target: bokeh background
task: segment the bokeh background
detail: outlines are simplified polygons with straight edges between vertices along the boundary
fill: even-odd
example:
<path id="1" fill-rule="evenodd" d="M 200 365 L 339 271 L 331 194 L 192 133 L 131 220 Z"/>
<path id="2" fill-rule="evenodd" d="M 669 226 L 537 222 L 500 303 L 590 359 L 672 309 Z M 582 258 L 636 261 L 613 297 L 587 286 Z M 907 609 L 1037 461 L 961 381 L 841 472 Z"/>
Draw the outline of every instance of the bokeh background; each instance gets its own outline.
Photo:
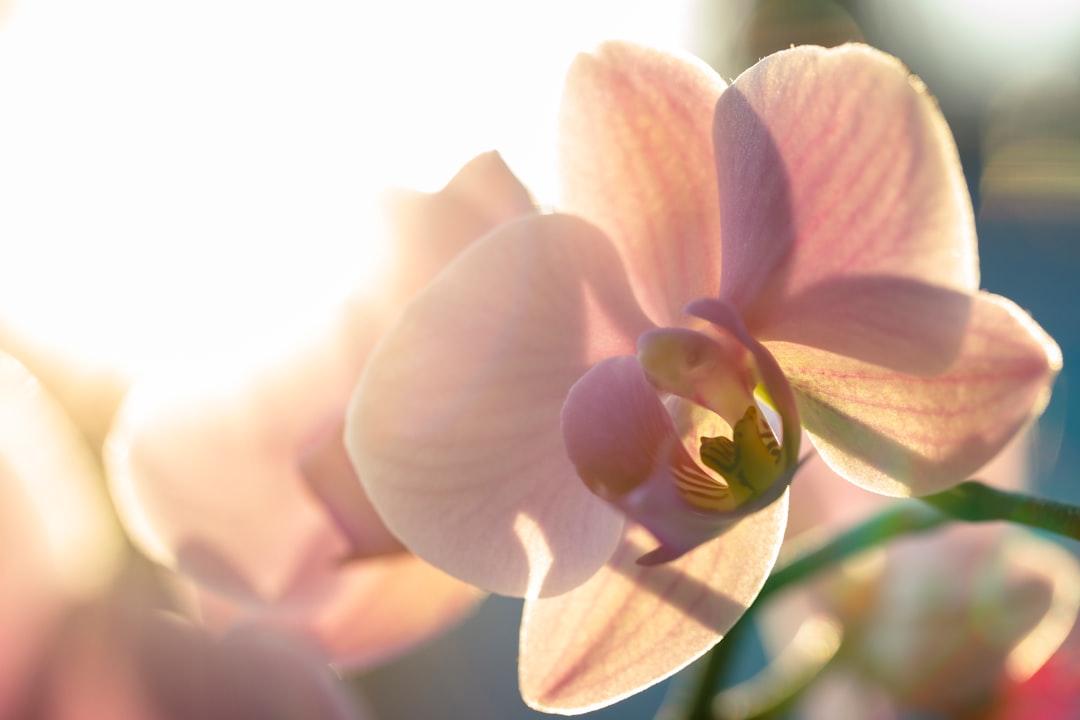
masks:
<path id="1" fill-rule="evenodd" d="M 1036 436 L 1034 485 L 1044 495 L 1080 503 L 1080 385 L 1073 369 L 1080 347 L 1080 4 L 1073 0 L 679 0 L 549 0 L 545 2 L 298 0 L 191 0 L 183 4 L 141 0 L 0 0 L 0 331 L 130 378 L 208 346 L 228 350 L 303 327 L 357 289 L 376 284 L 385 254 L 377 204 L 381 187 L 395 185 L 435 190 L 477 152 L 497 148 L 543 204 L 552 205 L 556 192 L 551 152 L 561 76 L 574 54 L 612 36 L 690 50 L 730 80 L 760 57 L 792 44 L 864 41 L 900 57 L 937 97 L 956 138 L 977 214 L 984 288 L 1016 300 L 1059 342 L 1066 364 Z M 515 659 L 520 602 L 493 597 L 460 627 L 417 653 L 350 680 L 380 718 L 512 719 L 542 717 L 524 707 L 517 694 Z M 590 718 L 651 718 L 671 688 L 665 683 Z"/>

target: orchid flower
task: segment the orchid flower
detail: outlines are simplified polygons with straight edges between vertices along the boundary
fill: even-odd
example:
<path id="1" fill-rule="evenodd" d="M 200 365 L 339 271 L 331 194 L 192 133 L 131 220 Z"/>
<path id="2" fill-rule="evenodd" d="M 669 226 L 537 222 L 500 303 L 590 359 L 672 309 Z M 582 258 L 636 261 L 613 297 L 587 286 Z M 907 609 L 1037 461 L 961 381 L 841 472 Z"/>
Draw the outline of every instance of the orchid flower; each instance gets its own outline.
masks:
<path id="1" fill-rule="evenodd" d="M 118 586 L 119 591 L 72 613 L 49 648 L 50 653 L 35 675 L 27 716 L 69 720 L 107 718 L 111 720 L 184 720 L 197 717 L 212 720 L 268 717 L 313 720 L 361 720 L 369 716 L 325 663 L 318 651 L 270 628 L 251 625 L 232 629 L 217 638 L 201 626 L 174 614 L 141 605 L 131 584 Z"/>
<path id="2" fill-rule="evenodd" d="M 451 574 L 494 592 L 526 597 L 518 667 L 522 694 L 533 707 L 560 712 L 587 711 L 630 695 L 682 668 L 718 642 L 757 595 L 777 556 L 788 512 L 786 490 L 797 464 L 801 423 L 825 460 L 848 480 L 883 494 L 930 493 L 967 478 L 1041 410 L 1061 359 L 1057 347 L 1028 316 L 1007 300 L 980 292 L 973 216 L 954 144 L 933 99 L 897 60 L 864 46 L 790 49 L 765 58 L 728 86 L 699 61 L 617 42 L 577 59 L 569 71 L 560 119 L 561 212 L 509 222 L 461 254 L 410 306 L 373 352 L 355 393 L 345 428 L 349 452 L 377 512 L 406 547 Z M 759 400 L 779 413 L 778 429 L 764 422 Z"/>
<path id="3" fill-rule="evenodd" d="M 22 364 L 0 352 L 0 625 L 5 640 L 0 648 L 0 718 L 42 717 L 69 720 L 106 717 L 112 720 L 168 720 L 193 717 L 230 719 L 267 716 L 345 720 L 362 718 L 352 700 L 311 648 L 253 626 L 216 639 L 178 616 L 165 614 L 164 581 L 145 572 L 120 572 L 126 560 L 129 570 L 139 563 L 127 554 L 109 507 L 98 462 L 66 410 Z M 81 403 L 87 427 L 98 427 L 99 411 L 109 412 L 108 404 Z"/>
<path id="4" fill-rule="evenodd" d="M 787 669 L 789 677 L 802 677 L 789 669 L 803 662 L 811 675 L 824 665 L 824 671 L 799 699 L 799 715 L 808 719 L 843 716 L 905 717 L 905 710 L 916 710 L 946 717 L 974 717 L 1004 686 L 1026 682 L 1057 649 L 1076 620 L 1080 599 L 1080 563 L 1061 547 L 1024 529 L 1007 524 L 957 524 L 929 533 L 894 540 L 887 546 L 869 550 L 832 570 L 769 599 L 755 616 L 773 667 Z M 792 489 L 786 552 L 824 533 L 833 534 L 886 508 L 889 498 L 869 493 L 846 482 L 819 460 L 809 459 Z M 1001 489 L 1024 491 L 1029 476 L 1030 438 L 1022 433 L 977 474 L 982 482 Z M 820 649 L 826 635 L 837 654 L 822 656 Z"/>
<path id="5" fill-rule="evenodd" d="M 322 647 L 328 659 L 355 670 L 388 659 L 440 631 L 475 607 L 484 594 L 406 552 L 374 513 L 345 454 L 341 433 L 346 405 L 373 339 L 404 303 L 453 254 L 493 226 L 535 209 L 527 193 L 496 154 L 487 154 L 469 163 L 442 192 L 398 194 L 389 200 L 390 218 L 397 230 L 394 247 L 400 257 L 381 290 L 359 300 L 331 324 L 276 357 L 203 358 L 208 370 L 200 375 L 189 360 L 179 371 L 137 383 L 121 408 L 105 451 L 111 486 L 125 528 L 145 554 L 195 582 L 206 622 L 217 629 L 254 621 L 294 633 Z"/>
<path id="6" fill-rule="evenodd" d="M 49 645 L 70 607 L 94 598 L 111 582 L 120 562 L 121 537 L 109 519 L 107 501 L 96 481 L 96 461 L 65 412 L 23 365 L 5 353 L 0 353 L 0 624 L 4 639 L 0 651 L 0 717 L 15 717 L 37 667 L 47 659 Z"/>
<path id="7" fill-rule="evenodd" d="M 869 715 L 882 718 L 901 718 L 913 710 L 939 717 L 975 717 L 979 709 L 990 705 L 1002 687 L 1025 684 L 1056 653 L 1076 621 L 1080 595 L 1080 562 L 1058 545 L 1023 528 L 1002 524 L 960 524 L 896 541 L 879 552 L 868 554 L 813 583 L 812 592 L 790 592 L 771 600 L 761 615 L 768 645 L 776 648 L 776 663 L 794 663 L 798 646 L 814 648 L 813 642 L 800 637 L 813 627 L 842 628 L 842 638 L 831 641 L 838 651 L 800 701 L 800 717 L 810 719 Z M 818 662 L 809 649 L 807 661 Z"/>

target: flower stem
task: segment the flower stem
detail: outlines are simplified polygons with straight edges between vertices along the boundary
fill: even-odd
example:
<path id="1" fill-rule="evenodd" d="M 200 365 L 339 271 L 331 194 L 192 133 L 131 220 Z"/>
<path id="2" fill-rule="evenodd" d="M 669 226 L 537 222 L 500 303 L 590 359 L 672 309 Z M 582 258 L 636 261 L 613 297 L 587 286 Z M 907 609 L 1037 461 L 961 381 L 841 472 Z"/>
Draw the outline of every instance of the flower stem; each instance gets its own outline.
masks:
<path id="1" fill-rule="evenodd" d="M 770 575 L 752 606 L 706 659 L 682 716 L 688 720 L 710 720 L 715 696 L 722 674 L 729 665 L 736 636 L 749 630 L 753 620 L 754 610 L 772 595 L 862 552 L 901 536 L 929 531 L 954 520 L 972 522 L 1007 521 L 1045 530 L 1080 541 L 1080 507 L 1027 495 L 995 489 L 976 481 L 968 481 L 940 493 L 919 498 L 920 502 L 902 501 L 818 547 L 781 566 Z"/>
<path id="2" fill-rule="evenodd" d="M 929 531 L 947 522 L 949 517 L 935 508 L 914 503 L 900 502 L 879 514 L 841 534 L 814 550 L 805 553 L 775 570 L 766 581 L 756 601 L 759 602 L 788 586 L 796 584 L 863 551 L 885 543 L 894 538 L 913 533 Z"/>
<path id="3" fill-rule="evenodd" d="M 765 583 L 754 604 L 707 657 L 696 681 L 694 690 L 682 716 L 688 720 L 710 720 L 713 716 L 713 702 L 722 674 L 729 665 L 733 649 L 738 644 L 737 636 L 751 629 L 754 609 L 771 595 L 861 552 L 901 535 L 929 530 L 947 522 L 949 517 L 929 506 L 904 502 L 896 505 L 833 539 L 826 544 L 804 554 L 774 571 Z"/>
<path id="4" fill-rule="evenodd" d="M 740 643 L 739 636 L 751 629 L 752 621 L 748 611 L 724 637 L 724 642 L 719 643 L 705 658 L 704 665 L 698 674 L 687 711 L 680 716 L 680 720 L 711 720 L 713 716 L 713 701 L 725 672 L 729 670 L 730 664 L 734 661 L 735 649 Z M 662 720 L 659 715 L 656 720 Z"/>
<path id="5" fill-rule="evenodd" d="M 886 511 L 839 535 L 831 541 L 795 559 L 772 573 L 752 606 L 707 657 L 691 693 L 691 701 L 682 717 L 688 720 L 710 720 L 713 716 L 713 702 L 721 676 L 730 663 L 732 651 L 738 643 L 737 637 L 753 626 L 754 609 L 771 595 L 786 587 L 803 581 L 813 575 L 869 548 L 904 534 L 928 530 L 944 524 L 949 517 L 929 506 L 906 502 L 897 504 Z"/>
<path id="6" fill-rule="evenodd" d="M 1080 540 L 1080 507 L 1027 495 L 995 489 L 976 481 L 967 481 L 941 493 L 920 498 L 925 503 L 952 518 L 970 522 L 1007 521 L 1049 531 L 1062 536 Z"/>

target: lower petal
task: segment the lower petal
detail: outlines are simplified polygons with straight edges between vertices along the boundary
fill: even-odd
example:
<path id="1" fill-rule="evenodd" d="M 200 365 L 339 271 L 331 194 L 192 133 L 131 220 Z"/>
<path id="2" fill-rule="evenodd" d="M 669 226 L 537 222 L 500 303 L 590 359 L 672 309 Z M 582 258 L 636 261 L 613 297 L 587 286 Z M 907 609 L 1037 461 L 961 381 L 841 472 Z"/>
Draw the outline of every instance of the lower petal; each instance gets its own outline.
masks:
<path id="1" fill-rule="evenodd" d="M 640 526 L 630 526 L 612 560 L 586 583 L 563 596 L 527 601 L 522 626 L 519 667 L 521 692 L 528 705 L 547 712 L 580 713 L 603 707 L 640 691 L 679 671 L 711 648 L 725 635 L 756 597 L 776 560 L 787 516 L 787 496 L 739 522 L 725 534 L 668 563 L 646 568 L 635 561 L 651 543 L 648 533 Z"/>
<path id="2" fill-rule="evenodd" d="M 770 347 L 795 390 L 803 423 L 823 459 L 842 476 L 872 491 L 899 496 L 930 494 L 961 482 L 995 456 L 1021 428 L 1039 414 L 1049 399 L 1049 388 L 1062 363 L 1058 347 L 1032 319 L 1008 300 L 982 292 L 973 298 L 971 320 L 956 360 L 945 373 L 932 377 L 915 377 L 807 347 L 783 343 L 770 343 Z"/>

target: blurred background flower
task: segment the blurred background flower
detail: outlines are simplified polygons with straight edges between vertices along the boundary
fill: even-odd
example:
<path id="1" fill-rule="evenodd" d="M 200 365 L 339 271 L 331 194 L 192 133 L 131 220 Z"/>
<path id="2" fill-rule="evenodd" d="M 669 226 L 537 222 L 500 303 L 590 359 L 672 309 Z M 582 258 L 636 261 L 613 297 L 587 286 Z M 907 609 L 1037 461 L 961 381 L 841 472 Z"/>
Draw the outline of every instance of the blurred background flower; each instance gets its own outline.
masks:
<path id="1" fill-rule="evenodd" d="M 215 638 L 183 616 L 181 580 L 155 571 L 124 543 L 107 502 L 99 461 L 61 406 L 26 368 L 12 357 L 0 351 L 0 625 L 5 640 L 0 648 L 0 718 L 55 720 L 179 720 L 192 717 L 220 719 L 277 717 L 293 719 L 358 720 L 366 716 L 358 703 L 309 646 L 263 628 L 246 627 Z"/>
<path id="2" fill-rule="evenodd" d="M 1080 267 L 1080 10 L 1069 0 L 911 0 L 549 0 L 543 3 L 412 0 L 376 4 L 329 0 L 199 0 L 174 6 L 128 0 L 4 0 L 0 7 L 0 330 L 49 350 L 33 368 L 49 387 L 91 406 L 112 401 L 128 379 L 209 346 L 236 347 L 308 326 L 379 276 L 388 261 L 376 208 L 384 184 L 434 190 L 477 152 L 497 147 L 543 205 L 554 197 L 551 143 L 563 73 L 574 53 L 613 36 L 692 50 L 730 79 L 764 54 L 794 43 L 863 40 L 903 59 L 937 96 L 957 140 L 977 210 L 984 288 L 1014 298 L 1059 342 L 1066 365 L 1033 443 L 1035 491 L 1078 503 L 1080 488 L 1070 480 L 1080 461 L 1076 393 L 1068 393 L 1072 359 L 1080 350 L 1075 283 Z M 494 598 L 461 627 L 427 649 L 356 680 L 385 717 L 530 719 L 517 694 L 514 661 L 520 603 Z M 651 718 L 665 694 L 662 685 L 594 717 Z M 92 443 L 99 444 L 108 426 L 64 397 L 64 405 Z M 44 372 L 44 366 L 64 368 L 74 356 L 91 373 Z M 2 590 L 8 591 L 11 560 L 4 555 Z"/>
<path id="3" fill-rule="evenodd" d="M 814 678 L 803 698 L 796 697 L 794 717 L 807 719 L 847 717 L 893 720 L 906 717 L 976 718 L 997 704 L 1002 686 L 1022 687 L 1061 646 L 1075 624 L 1080 603 L 1080 561 L 1058 544 L 1021 527 L 1003 523 L 959 524 L 896 540 L 852 558 L 799 587 L 790 588 L 765 604 L 758 618 L 774 675 L 782 668 L 789 676 L 775 680 L 777 700 L 787 700 L 783 692 Z M 888 499 L 846 487 L 821 461 L 810 460 L 792 493 L 792 505 L 803 509 L 792 517 L 786 551 L 797 555 L 800 547 L 834 535 L 888 506 Z M 1029 438 L 1019 437 L 978 474 L 988 485 L 1022 491 L 1028 478 Z M 721 705 L 729 707 L 747 694 L 746 689 L 725 692 Z"/>
<path id="4" fill-rule="evenodd" d="M 496 153 L 476 157 L 436 194 L 398 192 L 391 207 L 393 270 L 380 279 L 386 291 L 358 297 L 302 337 L 285 336 L 272 346 L 204 348 L 201 355 L 144 377 L 126 395 L 105 446 L 106 469 L 117 512 L 132 541 L 151 558 L 195 582 L 206 623 L 218 628 L 258 622 L 300 636 L 322 650 L 326 660 L 353 671 L 398 655 L 461 619 L 485 594 L 441 572 L 406 551 L 378 517 L 346 455 L 342 434 L 346 408 L 379 331 L 458 251 L 496 225 L 535 211 L 530 197 Z"/>

